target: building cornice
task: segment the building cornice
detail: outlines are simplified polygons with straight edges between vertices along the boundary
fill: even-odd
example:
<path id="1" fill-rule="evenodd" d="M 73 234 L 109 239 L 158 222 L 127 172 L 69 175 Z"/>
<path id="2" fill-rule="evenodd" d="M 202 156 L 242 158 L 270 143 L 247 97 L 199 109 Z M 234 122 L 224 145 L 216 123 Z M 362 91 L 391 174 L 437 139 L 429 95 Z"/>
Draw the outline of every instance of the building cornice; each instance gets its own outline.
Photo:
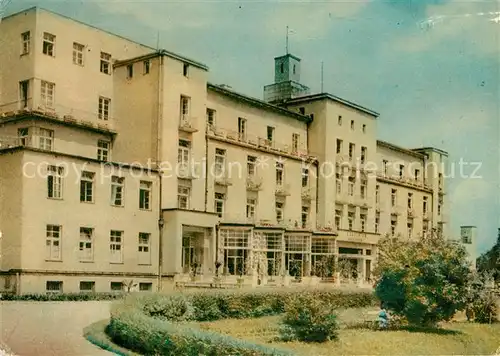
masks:
<path id="1" fill-rule="evenodd" d="M 194 66 L 203 70 L 208 71 L 209 67 L 204 64 L 188 58 L 164 49 L 161 49 L 147 54 L 126 59 L 122 60 L 118 60 L 114 62 L 113 67 L 115 68 L 127 65 L 133 63 L 150 59 L 155 58 L 161 56 L 166 56 Z"/>
<path id="2" fill-rule="evenodd" d="M 448 152 L 445 151 L 434 147 L 424 147 L 420 148 L 415 148 L 410 150 L 424 154 L 428 153 L 427 152 L 427 151 L 431 151 L 436 152 L 442 155 L 448 156 Z"/>
<path id="3" fill-rule="evenodd" d="M 250 105 L 256 107 L 276 113 L 284 115 L 306 123 L 312 122 L 312 118 L 289 110 L 285 108 L 268 103 L 262 100 L 251 97 L 234 91 L 215 84 L 207 83 L 207 89 L 221 94 L 236 100 Z"/>
<path id="4" fill-rule="evenodd" d="M 424 153 L 417 152 L 413 150 L 404 148 L 385 141 L 379 140 L 377 140 L 377 146 L 388 148 L 395 151 L 413 156 L 419 158 L 423 160 L 426 156 Z"/>
<path id="5" fill-rule="evenodd" d="M 286 100 L 282 105 L 297 104 L 304 102 L 307 102 L 321 100 L 331 100 L 339 103 L 351 108 L 369 115 L 375 118 L 379 117 L 380 115 L 379 113 L 350 101 L 341 98 L 331 94 L 327 93 L 317 93 L 319 94 L 314 94 L 302 96 Z"/>
<path id="6" fill-rule="evenodd" d="M 147 168 L 137 165 L 126 163 L 103 161 L 87 157 L 76 155 L 55 151 L 49 151 L 31 147 L 21 146 L 17 146 L 9 148 L 0 149 L 0 155 L 5 155 L 11 153 L 26 151 L 47 155 L 51 155 L 57 158 L 58 156 L 63 157 L 104 165 L 116 167 L 124 169 L 133 169 L 146 172 L 150 172 L 154 173 L 159 174 L 159 170 L 151 168 Z"/>

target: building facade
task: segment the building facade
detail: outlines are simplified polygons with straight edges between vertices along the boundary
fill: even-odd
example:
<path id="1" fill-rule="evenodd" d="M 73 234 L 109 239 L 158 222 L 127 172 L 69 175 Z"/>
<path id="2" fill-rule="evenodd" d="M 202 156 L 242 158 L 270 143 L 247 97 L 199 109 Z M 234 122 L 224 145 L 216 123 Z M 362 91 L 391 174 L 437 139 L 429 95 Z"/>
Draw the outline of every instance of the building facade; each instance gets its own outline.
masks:
<path id="1" fill-rule="evenodd" d="M 444 176 L 447 153 L 434 148 L 405 149 L 377 139 L 377 112 L 327 93 L 313 94 L 300 81 L 300 58 L 289 54 L 275 58 L 275 83 L 264 87 L 264 101 L 237 92 L 227 86 L 208 83 L 208 66 L 165 50 L 156 50 L 36 7 L 6 18 L 0 24 L 0 38 L 5 47 L 0 54 L 0 161 L 2 165 L 0 188 L 1 273 L 5 290 L 21 293 L 51 291 L 107 291 L 117 289 L 120 280 L 132 281 L 140 290 L 167 289 L 174 282 L 209 282 L 217 273 L 226 283 L 269 284 L 292 280 L 297 283 L 312 283 L 320 277 L 327 281 L 345 279 L 368 283 L 376 260 L 378 239 L 385 234 L 415 239 L 434 228 L 446 235 L 447 211 Z M 343 268 L 341 277 L 330 268 L 334 264 Z M 92 256 L 92 261 L 81 261 L 81 255 Z M 38 247 L 46 246 L 44 255 Z"/>

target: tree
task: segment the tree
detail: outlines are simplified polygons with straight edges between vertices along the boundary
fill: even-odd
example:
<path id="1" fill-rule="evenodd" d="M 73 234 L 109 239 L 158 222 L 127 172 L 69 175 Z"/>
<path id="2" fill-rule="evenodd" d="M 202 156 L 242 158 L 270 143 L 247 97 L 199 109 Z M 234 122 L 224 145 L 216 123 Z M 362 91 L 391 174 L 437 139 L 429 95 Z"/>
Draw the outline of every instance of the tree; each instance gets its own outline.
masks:
<path id="1" fill-rule="evenodd" d="M 467 252 L 461 245 L 454 241 L 445 238 L 434 230 L 417 240 L 400 239 L 387 236 L 379 241 L 379 257 L 377 266 L 374 272 L 376 279 L 376 294 L 385 305 L 393 314 L 404 317 L 410 324 L 422 326 L 435 326 L 439 321 L 450 320 L 455 314 L 457 310 L 463 310 L 466 304 L 467 296 L 468 277 L 470 270 L 470 265 L 467 259 Z"/>
<path id="2" fill-rule="evenodd" d="M 495 245 L 488 251 L 482 254 L 476 261 L 476 267 L 479 272 L 487 272 L 491 273 L 495 281 L 500 282 L 500 232 L 498 238 L 498 239 Z"/>

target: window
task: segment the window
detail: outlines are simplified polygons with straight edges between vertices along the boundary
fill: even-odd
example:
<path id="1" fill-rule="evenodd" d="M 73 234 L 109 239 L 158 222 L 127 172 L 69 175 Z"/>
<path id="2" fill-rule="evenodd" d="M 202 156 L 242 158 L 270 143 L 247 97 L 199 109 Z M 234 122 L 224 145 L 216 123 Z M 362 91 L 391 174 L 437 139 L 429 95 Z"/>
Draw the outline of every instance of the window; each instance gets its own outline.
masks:
<path id="1" fill-rule="evenodd" d="M 239 139 L 245 139 L 246 135 L 246 119 L 239 117 L 238 120 L 238 133 Z"/>
<path id="2" fill-rule="evenodd" d="M 139 290 L 142 291 L 152 291 L 152 283 L 139 283 Z"/>
<path id="3" fill-rule="evenodd" d="M 293 135 L 292 133 L 292 151 L 294 152 L 298 152 L 299 142 L 300 138 L 299 134 L 294 133 Z"/>
<path id="4" fill-rule="evenodd" d="M 308 227 L 309 219 L 309 207 L 307 206 L 303 206 L 302 209 L 301 220 L 302 228 L 306 228 Z"/>
<path id="5" fill-rule="evenodd" d="M 294 63 L 293 68 L 293 74 L 296 74 L 296 66 Z"/>
<path id="6" fill-rule="evenodd" d="M 31 39 L 30 35 L 30 31 L 28 31 L 21 34 L 22 47 L 21 54 L 22 55 L 24 55 L 29 54 L 30 50 L 30 39 Z"/>
<path id="7" fill-rule="evenodd" d="M 387 160 L 383 160 L 383 171 L 384 175 L 387 175 L 388 173 L 388 162 Z"/>
<path id="8" fill-rule="evenodd" d="M 280 72 L 283 73 L 284 73 L 284 63 L 281 63 L 280 66 Z"/>
<path id="9" fill-rule="evenodd" d="M 110 282 L 110 290 L 114 292 L 122 291 L 124 290 L 124 286 L 123 282 Z"/>
<path id="10" fill-rule="evenodd" d="M 139 200 L 139 208 L 145 210 L 150 210 L 151 190 L 152 183 L 147 181 L 140 181 Z"/>
<path id="11" fill-rule="evenodd" d="M 276 219 L 278 223 L 282 222 L 284 218 L 284 203 L 282 202 L 276 202 L 275 205 Z"/>
<path id="12" fill-rule="evenodd" d="M 441 205 L 442 204 L 438 203 L 437 208 L 437 214 L 440 215 L 441 215 Z"/>
<path id="13" fill-rule="evenodd" d="M 207 109 L 207 124 L 209 127 L 210 128 L 215 126 L 215 117 L 216 111 L 212 109 Z"/>
<path id="14" fill-rule="evenodd" d="M 342 208 L 341 206 L 337 206 L 335 210 L 335 226 L 337 230 L 340 229 L 341 225 L 342 213 Z"/>
<path id="15" fill-rule="evenodd" d="M 189 65 L 186 63 L 184 63 L 183 66 L 183 75 L 186 77 L 188 77 L 189 73 Z"/>
<path id="16" fill-rule="evenodd" d="M 360 214 L 361 231 L 364 232 L 365 232 L 366 228 L 367 213 L 366 211 L 362 211 Z"/>
<path id="17" fill-rule="evenodd" d="M 98 118 L 103 120 L 107 120 L 109 119 L 110 105 L 111 99 L 103 97 L 99 97 L 98 112 Z"/>
<path id="18" fill-rule="evenodd" d="M 29 95 L 29 80 L 27 80 L 19 82 L 19 89 L 20 107 L 24 108 L 28 107 Z"/>
<path id="19" fill-rule="evenodd" d="M 427 197 L 423 197 L 423 214 L 426 214 L 427 212 L 427 203 L 428 199 Z"/>
<path id="20" fill-rule="evenodd" d="M 342 124 L 342 116 L 338 116 L 338 125 L 341 126 Z"/>
<path id="21" fill-rule="evenodd" d="M 145 75 L 150 73 L 150 62 L 149 60 L 145 60 L 143 63 L 143 74 Z"/>
<path id="22" fill-rule="evenodd" d="M 392 189 L 391 192 L 391 206 L 394 207 L 396 206 L 397 196 L 397 191 L 396 189 Z"/>
<path id="23" fill-rule="evenodd" d="M 216 177 L 219 177 L 224 174 L 225 170 L 225 166 L 226 150 L 217 148 L 215 150 L 215 166 L 214 173 Z"/>
<path id="24" fill-rule="evenodd" d="M 423 223 L 423 234 L 426 235 L 429 229 L 429 222 L 426 220 L 424 220 Z"/>
<path id="25" fill-rule="evenodd" d="M 380 186 L 378 185 L 376 185 L 375 196 L 376 203 L 377 205 L 380 204 Z"/>
<path id="26" fill-rule="evenodd" d="M 95 174 L 91 172 L 87 172 L 83 171 L 82 174 L 80 182 L 80 201 L 83 202 L 93 202 L 93 192 L 94 178 Z"/>
<path id="27" fill-rule="evenodd" d="M 189 209 L 190 195 L 190 187 L 179 185 L 178 188 L 178 208 L 181 209 Z"/>
<path id="28" fill-rule="evenodd" d="M 246 216 L 248 219 L 252 219 L 255 218 L 255 212 L 257 203 L 257 199 L 255 198 L 247 198 L 246 211 Z"/>
<path id="29" fill-rule="evenodd" d="M 48 166 L 47 170 L 48 172 L 47 178 L 48 198 L 62 199 L 63 177 L 64 171 L 63 167 L 52 166 Z"/>
<path id="30" fill-rule="evenodd" d="M 225 195 L 221 193 L 215 193 L 214 202 L 214 209 L 216 213 L 217 213 L 219 217 L 222 217 L 224 213 L 224 207 Z"/>
<path id="31" fill-rule="evenodd" d="M 395 236 L 397 227 L 397 215 L 393 215 L 395 214 L 391 215 L 391 235 L 394 236 Z"/>
<path id="32" fill-rule="evenodd" d="M 81 281 L 79 286 L 80 292 L 92 293 L 95 292 L 95 282 L 93 281 Z"/>
<path id="33" fill-rule="evenodd" d="M 418 181 L 420 177 L 420 173 L 419 169 L 415 169 L 414 173 L 414 177 L 415 181 Z"/>
<path id="34" fill-rule="evenodd" d="M 186 167 L 189 165 L 190 155 L 190 142 L 186 140 L 179 140 L 178 155 L 178 162 L 181 167 Z"/>
<path id="35" fill-rule="evenodd" d="M 283 163 L 277 162 L 276 163 L 276 185 L 281 186 L 283 185 L 284 177 L 284 167 Z"/>
<path id="36" fill-rule="evenodd" d="M 363 124 L 362 127 L 362 132 L 365 133 L 366 133 L 366 124 Z"/>
<path id="37" fill-rule="evenodd" d="M 128 66 L 127 64 L 127 79 L 129 79 L 133 78 L 133 68 L 134 70 L 133 64 L 129 64 Z"/>
<path id="38" fill-rule="evenodd" d="M 151 241 L 149 233 L 140 232 L 138 236 L 138 248 L 139 258 L 138 263 L 147 265 L 151 264 L 151 254 L 150 241 Z"/>
<path id="39" fill-rule="evenodd" d="M 180 105 L 181 113 L 180 111 L 181 117 L 181 121 L 182 119 L 186 119 L 189 117 L 190 105 L 190 98 L 186 96 L 181 96 L 180 101 Z"/>
<path id="40" fill-rule="evenodd" d="M 224 245 L 224 264 L 225 272 L 231 275 L 242 275 L 246 274 L 247 270 L 249 242 L 251 230 L 220 229 L 220 233 L 221 239 Z"/>
<path id="41" fill-rule="evenodd" d="M 399 168 L 399 177 L 402 178 L 403 178 L 404 174 L 404 165 L 400 165 Z"/>
<path id="42" fill-rule="evenodd" d="M 248 156 L 247 159 L 247 174 L 249 178 L 254 177 L 256 173 L 256 164 L 257 158 L 253 156 Z"/>
<path id="43" fill-rule="evenodd" d="M 56 84 L 45 81 L 41 81 L 41 104 L 47 108 L 53 108 L 54 103 L 55 85 Z"/>
<path id="44" fill-rule="evenodd" d="M 97 154 L 97 158 L 98 160 L 107 162 L 109 159 L 110 142 L 101 140 L 98 141 Z"/>
<path id="45" fill-rule="evenodd" d="M 351 120 L 350 125 L 351 130 L 354 130 L 354 120 Z"/>
<path id="46" fill-rule="evenodd" d="M 73 45 L 73 63 L 77 65 L 83 66 L 84 64 L 84 50 L 85 46 L 81 44 L 74 42 Z"/>
<path id="47" fill-rule="evenodd" d="M 79 254 L 79 261 L 93 261 L 93 228 L 80 227 Z"/>
<path id="48" fill-rule="evenodd" d="M 111 54 L 105 53 L 106 52 L 101 52 L 100 55 L 100 72 L 106 74 L 110 75 L 111 73 Z"/>
<path id="49" fill-rule="evenodd" d="M 111 204 L 114 206 L 123 206 L 124 201 L 123 201 L 124 179 L 123 177 L 113 176 L 112 175 L 111 188 Z"/>
<path id="50" fill-rule="evenodd" d="M 46 260 L 61 260 L 61 226 L 55 225 L 46 225 Z"/>
<path id="51" fill-rule="evenodd" d="M 442 189 L 443 181 L 443 177 L 442 173 L 439 173 L 438 176 L 438 184 L 440 189 Z"/>
<path id="52" fill-rule="evenodd" d="M 360 188 L 360 195 L 362 199 L 365 199 L 367 195 L 367 180 L 365 179 L 361 179 Z"/>
<path id="53" fill-rule="evenodd" d="M 51 151 L 52 150 L 53 142 L 53 136 L 54 132 L 55 131 L 42 128 L 40 128 L 39 131 L 39 148 L 43 150 Z"/>
<path id="54" fill-rule="evenodd" d="M 413 193 L 408 193 L 408 209 L 412 209 L 413 207 Z"/>
<path id="55" fill-rule="evenodd" d="M 351 143 L 349 143 L 349 160 L 353 160 L 355 148 L 355 144 Z"/>
<path id="56" fill-rule="evenodd" d="M 43 49 L 43 54 L 51 56 L 55 56 L 55 44 L 56 36 L 46 32 L 44 32 L 43 37 L 43 46 L 42 51 Z"/>
<path id="57" fill-rule="evenodd" d="M 267 127 L 267 141 L 268 139 L 269 143 L 272 143 L 273 142 L 274 134 L 274 129 L 275 131 L 274 127 L 268 126 Z"/>
<path id="58" fill-rule="evenodd" d="M 61 281 L 47 281 L 46 284 L 46 292 L 50 294 L 61 293 L 63 292 L 63 282 Z"/>
<path id="59" fill-rule="evenodd" d="M 356 177 L 350 176 L 348 179 L 348 192 L 349 196 L 354 196 L 355 178 Z"/>
<path id="60" fill-rule="evenodd" d="M 364 164 L 366 162 L 367 148 L 365 147 L 361 147 L 361 159 L 360 159 L 362 164 Z"/>
<path id="61" fill-rule="evenodd" d="M 355 219 L 355 212 L 353 211 L 349 211 L 348 214 L 348 228 L 349 230 L 353 230 L 354 223 Z"/>
<path id="62" fill-rule="evenodd" d="M 309 183 L 309 170 L 306 168 L 302 168 L 302 187 L 308 187 Z"/>
<path id="63" fill-rule="evenodd" d="M 121 231 L 111 230 L 110 235 L 110 262 L 113 263 L 122 263 L 123 261 L 123 250 L 122 246 L 123 240 L 122 241 L 123 235 L 123 231 Z"/>
<path id="64" fill-rule="evenodd" d="M 380 219 L 380 214 L 378 211 L 375 216 L 375 233 L 379 233 Z"/>
<path id="65" fill-rule="evenodd" d="M 409 220 L 407 223 L 408 237 L 408 238 L 412 238 L 413 232 L 413 220 Z"/>
<path id="66" fill-rule="evenodd" d="M 342 153 L 342 149 L 343 141 L 341 139 L 337 139 L 336 142 L 336 152 L 337 154 L 341 154 Z"/>
<path id="67" fill-rule="evenodd" d="M 336 173 L 336 190 L 337 194 L 341 194 L 342 192 L 342 182 L 341 175 L 338 173 Z"/>

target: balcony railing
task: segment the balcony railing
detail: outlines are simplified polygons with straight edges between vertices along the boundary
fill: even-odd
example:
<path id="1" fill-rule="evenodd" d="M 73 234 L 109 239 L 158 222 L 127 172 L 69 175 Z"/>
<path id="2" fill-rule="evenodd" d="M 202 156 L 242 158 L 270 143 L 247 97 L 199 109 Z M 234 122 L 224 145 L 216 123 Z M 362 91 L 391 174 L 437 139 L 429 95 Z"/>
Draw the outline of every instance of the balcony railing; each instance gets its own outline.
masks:
<path id="1" fill-rule="evenodd" d="M 261 177 L 257 176 L 248 176 L 246 182 L 247 190 L 254 191 L 258 191 L 262 189 L 262 184 L 263 182 Z"/>
<path id="2" fill-rule="evenodd" d="M 0 149 L 5 149 L 17 147 L 22 146 L 32 146 L 30 137 L 25 137 L 23 142 L 21 138 L 15 137 L 3 136 L 1 137 L 0 138 Z"/>
<path id="3" fill-rule="evenodd" d="M 428 184 L 420 180 L 412 179 L 407 177 L 403 177 L 392 175 L 389 174 L 382 171 L 377 171 L 376 173 L 378 178 L 386 180 L 390 182 L 394 182 L 395 183 L 404 185 L 408 187 L 430 190 L 433 188 Z"/>
<path id="4" fill-rule="evenodd" d="M 217 172 L 214 173 L 214 176 L 215 184 L 225 186 L 231 186 L 232 184 L 232 182 L 227 171 L 227 170 L 222 169 L 224 170 Z"/>
<path id="5" fill-rule="evenodd" d="M 412 208 L 408 208 L 407 211 L 407 215 L 410 219 L 411 218 L 415 217 L 415 212 Z"/>
<path id="6" fill-rule="evenodd" d="M 192 133 L 198 131 L 196 118 L 186 115 L 181 115 L 179 123 L 179 130 L 186 132 Z"/>
<path id="7" fill-rule="evenodd" d="M 290 194 L 290 186 L 289 184 L 281 183 L 282 184 L 277 184 L 276 187 L 275 194 L 279 196 L 289 196 Z"/>
<path id="8" fill-rule="evenodd" d="M 293 157 L 309 160 L 317 160 L 317 158 L 309 153 L 303 146 L 295 147 L 292 145 L 284 144 L 275 140 L 269 140 L 265 138 L 219 127 L 217 126 L 208 126 L 207 130 L 207 134 L 213 137 L 218 138 L 237 143 L 243 144 L 278 153 L 286 154 Z"/>
<path id="9" fill-rule="evenodd" d="M 179 163 L 177 166 L 177 174 L 178 178 L 185 179 L 194 179 L 194 173 L 193 171 L 194 167 L 188 162 L 184 163 Z"/>
<path id="10" fill-rule="evenodd" d="M 57 104 L 55 104 L 48 106 L 40 104 L 30 98 L 26 103 L 18 101 L 0 105 L 0 120 L 21 115 L 31 114 L 38 115 L 55 120 L 71 124 L 88 127 L 99 130 L 108 131 L 113 131 L 113 119 L 111 115 L 107 115 L 106 119 L 102 119 L 104 113 L 99 114 L 97 111 L 93 112 L 72 108 Z"/>
<path id="11" fill-rule="evenodd" d="M 316 193 L 314 189 L 308 186 L 302 188 L 301 194 L 302 200 L 308 201 L 315 200 Z"/>

